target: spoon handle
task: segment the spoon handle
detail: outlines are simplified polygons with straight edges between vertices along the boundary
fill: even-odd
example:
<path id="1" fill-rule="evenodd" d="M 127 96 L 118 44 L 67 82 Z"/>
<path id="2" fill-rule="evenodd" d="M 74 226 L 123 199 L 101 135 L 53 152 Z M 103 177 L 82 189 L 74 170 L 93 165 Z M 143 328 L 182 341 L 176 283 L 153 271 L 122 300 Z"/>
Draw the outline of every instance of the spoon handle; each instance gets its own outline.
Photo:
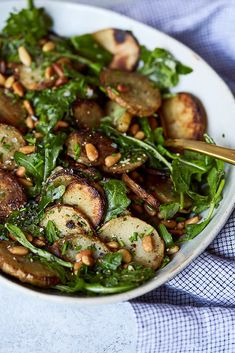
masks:
<path id="1" fill-rule="evenodd" d="M 220 159 L 228 163 L 235 165 L 235 150 L 233 149 L 223 147 L 196 140 L 176 139 L 168 139 L 170 140 L 166 140 L 165 145 L 171 147 L 175 147 L 175 148 L 191 150 L 193 151 L 200 152 L 209 156 L 211 156 L 215 158 Z"/>

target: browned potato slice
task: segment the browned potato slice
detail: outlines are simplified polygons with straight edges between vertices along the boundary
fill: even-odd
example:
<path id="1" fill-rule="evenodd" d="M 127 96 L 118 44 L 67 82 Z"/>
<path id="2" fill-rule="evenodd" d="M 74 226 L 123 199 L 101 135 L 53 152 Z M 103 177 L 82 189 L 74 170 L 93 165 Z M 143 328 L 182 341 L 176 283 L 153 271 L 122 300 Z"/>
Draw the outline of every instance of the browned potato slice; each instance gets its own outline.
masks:
<path id="1" fill-rule="evenodd" d="M 0 167 L 6 169 L 10 170 L 14 169 L 15 165 L 14 158 L 13 158 L 16 151 L 21 147 L 25 145 L 25 141 L 23 137 L 19 131 L 14 127 L 9 125 L 4 124 L 0 124 Z"/>
<path id="2" fill-rule="evenodd" d="M 43 219 L 40 224 L 42 227 L 46 227 L 48 221 L 53 221 L 56 226 L 60 232 L 60 236 L 63 238 L 65 236 L 70 235 L 75 233 L 79 235 L 79 234 L 92 235 L 93 231 L 91 226 L 87 219 L 84 216 L 80 210 L 75 207 L 67 205 L 54 205 L 56 206 L 49 207 L 46 211 Z"/>
<path id="3" fill-rule="evenodd" d="M 69 184 L 63 196 L 63 203 L 69 205 L 73 205 L 77 207 L 84 214 L 94 227 L 97 227 L 103 218 L 105 206 L 104 200 L 98 190 L 93 186 L 85 179 L 78 178 Z"/>
<path id="4" fill-rule="evenodd" d="M 133 192 L 142 200 L 146 202 L 154 208 L 158 208 L 160 204 L 158 200 L 152 195 L 147 192 L 138 184 L 133 180 L 126 174 L 123 174 L 122 179 L 124 182 L 132 192 Z"/>
<path id="5" fill-rule="evenodd" d="M 113 125 L 117 128 L 117 130 L 123 133 L 126 132 L 129 128 L 133 115 L 126 111 L 126 109 L 120 106 L 120 105 L 113 101 L 109 101 L 106 106 L 106 115 L 111 117 Z"/>
<path id="6" fill-rule="evenodd" d="M 100 125 L 101 119 L 104 115 L 104 113 L 100 106 L 93 100 L 77 100 L 73 106 L 73 112 L 75 120 L 79 128 L 87 128 L 92 129 L 97 127 Z"/>
<path id="7" fill-rule="evenodd" d="M 110 174 L 120 174 L 127 173 L 131 171 L 136 169 L 142 165 L 147 161 L 148 157 L 143 153 L 142 152 L 138 154 L 135 153 L 134 155 L 130 152 L 127 156 L 123 155 L 119 162 L 110 167 L 103 165 L 102 168 L 103 171 Z"/>
<path id="8" fill-rule="evenodd" d="M 102 240 L 106 242 L 110 241 L 114 239 L 125 244 L 125 248 L 129 250 L 133 253 L 133 261 L 138 263 L 152 268 L 157 269 L 160 265 L 164 256 L 164 243 L 158 234 L 156 230 L 152 228 L 149 224 L 135 217 L 129 216 L 125 216 L 117 218 L 111 220 L 102 227 L 99 232 L 99 236 Z M 145 235 L 149 234 L 151 237 L 152 251 L 146 251 L 143 246 L 143 240 Z M 137 240 L 130 239 L 135 233 Z"/>
<path id="9" fill-rule="evenodd" d="M 55 82 L 55 75 L 50 78 L 46 79 L 45 76 L 45 70 L 40 67 L 32 68 L 24 65 L 20 65 L 16 70 L 17 70 L 17 75 L 19 80 L 24 87 L 28 90 L 34 90 L 39 91 L 53 86 Z"/>
<path id="10" fill-rule="evenodd" d="M 174 186 L 170 178 L 166 178 L 158 176 L 148 175 L 146 184 L 148 187 L 148 189 L 154 193 L 156 197 L 160 202 L 161 203 L 180 202 L 180 198 L 178 194 L 174 191 Z M 190 208 L 192 206 L 192 202 L 190 198 L 186 196 L 185 199 L 185 203 L 184 207 L 186 208 Z"/>
<path id="11" fill-rule="evenodd" d="M 98 238 L 94 236 L 88 236 L 84 234 L 79 234 L 75 233 L 58 240 L 50 247 L 50 251 L 57 256 L 62 258 L 67 261 L 76 262 L 76 256 L 80 251 L 88 249 L 93 249 L 93 258 L 98 258 L 102 256 L 106 253 L 110 252 L 107 246 Z M 65 248 L 66 245 L 66 250 Z"/>
<path id="12" fill-rule="evenodd" d="M 0 241 L 0 269 L 5 273 L 14 277 L 18 279 L 22 282 L 31 284 L 35 286 L 46 288 L 53 286 L 60 283 L 59 275 L 56 271 L 50 268 L 46 265 L 42 263 L 38 260 L 33 259 L 33 257 L 14 255 L 8 249 L 19 244 L 13 242 L 7 241 Z"/>
<path id="13" fill-rule="evenodd" d="M 157 111 L 161 104 L 161 95 L 159 89 L 154 87 L 151 81 L 146 77 L 136 72 L 126 72 L 114 70 L 106 69 L 101 72 L 100 77 L 101 84 L 103 85 L 110 99 L 114 101 L 123 107 L 126 108 L 129 113 L 142 117 L 151 115 Z"/>
<path id="14" fill-rule="evenodd" d="M 24 132 L 26 129 L 25 120 L 26 116 L 26 112 L 25 110 L 19 101 L 16 101 L 4 93 L 4 90 L 0 88 L 0 123 L 3 123 L 15 126 L 16 127 L 21 131 Z"/>
<path id="15" fill-rule="evenodd" d="M 173 97 L 164 100 L 161 107 L 160 112 L 161 121 L 164 129 L 165 135 L 169 138 L 199 139 L 201 139 L 206 130 L 206 113 L 202 104 L 196 97 L 191 94 L 182 92 Z"/>
<path id="16" fill-rule="evenodd" d="M 66 187 L 72 182 L 77 180 L 77 176 L 73 174 L 73 170 L 69 169 L 65 169 L 61 167 L 57 167 L 53 172 L 48 179 L 47 183 L 51 184 L 51 183 L 56 187 L 60 185 L 64 185 Z"/>
<path id="17" fill-rule="evenodd" d="M 104 159 L 108 156 L 118 151 L 114 144 L 110 139 L 103 135 L 97 132 L 93 132 L 86 130 L 81 130 L 71 133 L 69 136 L 66 143 L 67 147 L 67 154 L 78 162 L 84 164 L 88 166 L 99 166 L 104 164 Z M 98 156 L 97 160 L 93 161 L 89 160 L 86 153 L 85 145 L 89 143 L 93 144 L 96 148 L 98 152 Z M 80 150 L 78 154 L 77 152 L 78 148 Z"/>
<path id="18" fill-rule="evenodd" d="M 23 206 L 26 202 L 26 197 L 24 192 L 22 188 L 15 177 L 9 172 L 2 170 L 0 170 L 0 222 L 4 222 L 5 219 L 10 215 L 12 211 L 16 210 Z"/>
<path id="19" fill-rule="evenodd" d="M 114 55 L 109 67 L 112 69 L 117 69 L 125 71 L 131 71 L 135 69 L 138 63 L 140 55 L 140 47 L 137 40 L 130 31 L 121 30 L 121 29 L 108 28 L 108 29 L 101 30 L 94 33 L 93 34 L 94 39 L 103 47 Z"/>

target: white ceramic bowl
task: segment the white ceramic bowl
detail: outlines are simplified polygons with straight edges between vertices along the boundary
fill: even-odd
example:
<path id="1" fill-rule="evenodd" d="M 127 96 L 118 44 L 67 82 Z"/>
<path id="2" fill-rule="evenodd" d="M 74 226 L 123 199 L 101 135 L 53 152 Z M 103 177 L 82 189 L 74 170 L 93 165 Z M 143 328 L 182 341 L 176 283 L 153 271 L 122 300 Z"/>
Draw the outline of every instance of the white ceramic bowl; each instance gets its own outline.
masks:
<path id="1" fill-rule="evenodd" d="M 208 116 L 208 131 L 218 144 L 234 148 L 235 114 L 235 104 L 233 96 L 226 85 L 210 66 L 194 52 L 176 40 L 152 28 L 121 15 L 103 9 L 65 2 L 38 1 L 36 5 L 45 7 L 54 20 L 54 30 L 59 34 L 67 36 L 95 31 L 102 28 L 113 27 L 132 30 L 137 38 L 150 49 L 157 46 L 168 49 L 183 63 L 193 68 L 193 73 L 182 78 L 180 83 L 175 90 L 191 92 L 200 98 L 206 109 Z M 73 302 L 80 304 L 102 304 L 128 300 L 144 294 L 158 287 L 168 281 L 183 269 L 199 255 L 213 240 L 228 218 L 235 204 L 235 168 L 227 165 L 227 179 L 224 191 L 224 197 L 213 219 L 203 232 L 193 240 L 185 243 L 170 263 L 163 269 L 156 273 L 156 277 L 139 287 L 128 292 L 109 296 L 91 297 L 70 296 L 62 294 L 30 287 L 1 275 L 0 280 L 1 285 L 8 285 L 16 289 L 20 289 L 28 293 L 42 296 L 48 299 L 60 301 L 64 303 Z M 4 26 L 4 21 L 13 8 L 18 9 L 25 6 L 25 1 L 0 1 L 0 27 Z"/>

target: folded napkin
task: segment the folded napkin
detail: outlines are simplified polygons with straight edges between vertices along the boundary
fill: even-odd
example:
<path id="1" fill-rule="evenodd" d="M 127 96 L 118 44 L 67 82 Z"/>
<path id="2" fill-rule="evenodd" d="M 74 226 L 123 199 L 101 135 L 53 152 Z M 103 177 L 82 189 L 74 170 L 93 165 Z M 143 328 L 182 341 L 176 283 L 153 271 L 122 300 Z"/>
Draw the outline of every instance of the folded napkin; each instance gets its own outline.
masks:
<path id="1" fill-rule="evenodd" d="M 214 353 L 235 353 L 235 212 L 233 212 L 228 222 L 208 249 L 182 272 L 166 284 L 150 293 L 131 301 L 136 317 L 138 325 L 138 337 L 137 352 L 146 353 L 189 353 L 193 352 Z M 192 48 L 206 60 L 223 78 L 235 94 L 235 0 L 202 0 L 192 1 L 182 0 L 178 1 L 172 0 L 147 0 L 139 1 L 135 0 L 122 3 L 111 7 L 115 11 L 122 13 L 150 25 L 171 35 Z"/>

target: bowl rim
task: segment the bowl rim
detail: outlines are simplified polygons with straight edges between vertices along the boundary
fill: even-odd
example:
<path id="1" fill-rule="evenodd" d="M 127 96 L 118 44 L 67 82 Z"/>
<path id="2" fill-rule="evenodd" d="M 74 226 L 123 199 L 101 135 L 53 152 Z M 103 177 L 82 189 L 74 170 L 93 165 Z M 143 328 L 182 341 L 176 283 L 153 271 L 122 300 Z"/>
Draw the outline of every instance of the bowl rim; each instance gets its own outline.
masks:
<path id="1" fill-rule="evenodd" d="M 76 303 L 76 305 L 98 305 L 116 303 L 131 300 L 147 293 L 159 287 L 173 278 L 185 268 L 204 251 L 209 244 L 210 244 L 227 221 L 235 206 L 235 193 L 222 216 L 218 221 L 213 230 L 195 250 L 192 255 L 187 257 L 179 266 L 167 274 L 156 284 L 154 280 L 156 277 L 152 280 L 147 282 L 140 286 L 129 291 L 121 293 L 103 296 L 86 297 L 72 296 L 64 293 L 60 294 L 56 292 L 45 292 L 40 288 L 28 286 L 23 283 L 19 283 L 10 278 L 6 277 L 4 274 L 0 274 L 0 283 L 6 284 L 6 286 L 17 289 L 23 293 L 28 293 L 41 299 L 53 301 L 60 303 Z M 46 8 L 48 4 L 53 7 L 59 7 L 63 8 L 65 6 L 72 9 L 75 8 L 80 8 L 87 11 L 93 11 L 102 16 L 103 15 L 116 16 L 122 19 L 128 20 L 133 26 L 140 26 L 144 29 L 150 29 L 155 31 L 164 38 L 168 38 L 171 42 L 180 46 L 199 59 L 210 74 L 215 77 L 226 93 L 234 108 L 234 114 L 235 112 L 235 102 L 233 94 L 225 82 L 207 62 L 199 55 L 186 45 L 167 34 L 153 27 L 111 10 L 90 5 L 81 4 L 68 1 L 52 0 L 40 0 L 35 2 L 37 6 L 43 6 Z M 23 4 L 25 4 L 25 0 L 1 0 L 1 6 L 8 6 L 12 3 L 12 9 L 17 8 Z"/>

